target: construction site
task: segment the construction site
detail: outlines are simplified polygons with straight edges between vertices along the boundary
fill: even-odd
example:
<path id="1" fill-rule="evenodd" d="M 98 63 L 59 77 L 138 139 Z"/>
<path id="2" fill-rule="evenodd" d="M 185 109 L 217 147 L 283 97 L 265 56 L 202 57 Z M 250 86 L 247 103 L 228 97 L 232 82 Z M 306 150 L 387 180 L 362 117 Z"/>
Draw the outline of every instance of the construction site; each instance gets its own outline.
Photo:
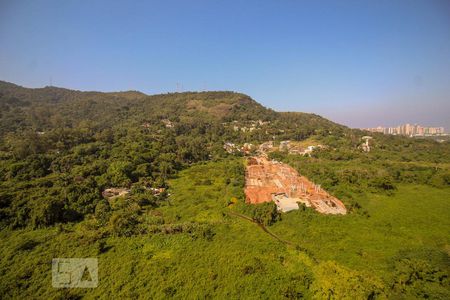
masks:
<path id="1" fill-rule="evenodd" d="M 318 185 L 313 183 L 304 176 L 300 176 L 296 170 L 286 164 L 268 159 L 266 156 L 262 155 L 248 158 L 245 180 L 245 188 L 246 202 L 254 204 L 273 201 L 277 206 L 280 211 L 287 212 L 299 208 L 299 203 L 303 204 L 314 209 L 320 213 L 327 214 L 346 214 L 347 211 L 343 203 L 338 199 L 332 196 Z"/>

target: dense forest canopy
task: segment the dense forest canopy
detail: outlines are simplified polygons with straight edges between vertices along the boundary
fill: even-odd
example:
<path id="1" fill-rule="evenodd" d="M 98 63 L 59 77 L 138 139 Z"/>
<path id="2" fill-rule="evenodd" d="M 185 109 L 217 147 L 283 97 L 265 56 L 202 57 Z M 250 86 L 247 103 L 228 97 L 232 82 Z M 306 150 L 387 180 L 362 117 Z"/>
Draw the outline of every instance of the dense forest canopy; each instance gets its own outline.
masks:
<path id="1" fill-rule="evenodd" d="M 404 163 L 391 163 L 386 159 L 386 171 L 374 178 L 383 177 L 385 181 L 394 178 L 405 180 L 407 170 L 417 168 L 414 164 L 407 165 L 408 161 L 427 161 L 436 165 L 421 168 L 419 172 L 424 178 L 408 178 L 408 180 L 424 181 L 439 173 L 436 184 L 444 185 L 449 181 L 448 174 L 442 171 L 438 163 L 448 163 L 449 156 L 448 144 L 441 144 L 431 141 L 379 135 L 374 139 L 375 151 L 369 157 L 358 150 L 363 132 L 336 124 L 314 114 L 298 113 L 281 113 L 265 108 L 246 95 L 232 92 L 189 92 L 149 96 L 135 91 L 107 93 L 76 91 L 53 87 L 29 89 L 0 81 L 0 143 L 2 190 L 0 197 L 2 226 L 22 227 L 27 225 L 42 226 L 66 221 L 81 220 L 86 214 L 93 213 L 96 207 L 102 200 L 101 192 L 108 187 L 130 187 L 138 185 L 151 186 L 155 188 L 166 187 L 166 181 L 177 172 L 195 162 L 212 160 L 227 156 L 222 147 L 225 141 L 256 144 L 271 140 L 303 140 L 314 138 L 335 150 L 314 153 L 313 157 L 323 157 L 336 161 L 352 158 L 362 162 L 395 157 Z M 373 177 L 370 168 L 366 170 L 346 170 L 356 176 Z M 248 125 L 257 122 L 256 130 L 250 131 L 234 130 Z M 333 180 L 330 172 L 320 169 L 326 184 Z M 387 180 L 384 173 L 389 174 Z"/>
<path id="2" fill-rule="evenodd" d="M 183 234 L 200 243 L 218 240 L 224 244 L 228 232 L 239 240 L 240 225 L 229 219 L 228 209 L 245 216 L 258 223 L 284 232 L 294 239 L 299 234 L 291 230 L 299 224 L 303 226 L 316 222 L 321 225 L 340 221 L 336 218 L 326 219 L 306 209 L 282 217 L 273 204 L 249 205 L 243 202 L 244 163 L 239 154 L 229 154 L 223 148 L 225 142 L 259 144 L 272 140 L 276 145 L 285 140 L 324 145 L 307 156 L 293 155 L 283 151 L 273 151 L 269 157 L 288 163 L 341 199 L 349 209 L 350 214 L 341 224 L 349 232 L 365 225 L 371 217 L 371 204 L 364 199 L 374 199 L 378 196 L 393 200 L 399 190 L 412 194 L 410 185 L 424 186 L 431 196 L 440 199 L 450 186 L 450 143 L 371 133 L 371 152 L 361 151 L 362 137 L 370 133 L 339 125 L 317 115 L 297 112 L 276 112 L 264 107 L 248 96 L 233 92 L 191 92 L 148 95 L 135 91 L 106 93 L 76 91 L 53 87 L 30 89 L 0 81 L 0 229 L 7 231 L 46 232 L 55 227 L 61 235 L 73 235 L 88 244 L 97 243 L 99 253 L 107 252 L 106 239 L 114 244 L 122 237 L 139 244 L 138 236 L 150 236 L 155 239 L 163 239 L 160 235 Z M 304 295 L 326 297 L 332 293 L 372 299 L 378 296 L 407 294 L 413 297 L 448 295 L 448 275 L 443 250 L 417 250 L 421 255 L 418 262 L 411 256 L 395 264 L 397 275 L 376 278 L 328 260 L 308 270 L 317 262 L 311 253 L 300 247 L 277 258 L 283 264 L 290 260 L 292 270 L 304 270 L 297 277 L 289 272 L 278 276 L 288 276 L 287 281 L 297 284 L 285 286 L 279 294 L 286 298 L 300 298 Z M 243 276 L 259 276 L 267 270 L 258 259 L 246 261 Z M 38 242 L 31 240 L 17 246 L 20 251 L 32 251 Z M 105 197 L 106 190 L 124 191 L 124 196 Z M 162 292 L 166 296 L 175 296 L 176 290 L 171 286 Z M 335 286 L 341 276 L 347 280 L 338 290 L 327 285 Z M 353 258 L 357 261 L 367 255 L 357 249 Z M 187 248 L 198 245 L 179 240 Z M 408 282 L 404 276 L 420 276 Z M 328 272 L 338 275 L 327 279 Z M 0 291 L 6 292 L 7 286 L 0 286 Z M 298 255 L 301 262 L 291 260 Z M 440 243 L 447 243 L 437 234 Z M 324 259 L 328 257 L 314 250 Z M 273 260 L 272 256 L 260 259 Z"/>

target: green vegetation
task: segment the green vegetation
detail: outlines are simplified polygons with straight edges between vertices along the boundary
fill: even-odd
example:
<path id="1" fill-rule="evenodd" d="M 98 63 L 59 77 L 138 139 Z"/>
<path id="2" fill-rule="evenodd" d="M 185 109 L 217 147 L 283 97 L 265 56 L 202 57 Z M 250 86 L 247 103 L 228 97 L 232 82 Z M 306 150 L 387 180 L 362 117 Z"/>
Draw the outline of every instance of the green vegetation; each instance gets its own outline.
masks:
<path id="1" fill-rule="evenodd" d="M 258 143 L 269 139 L 276 135 L 280 139 L 297 136 L 304 137 L 332 130 L 343 132 L 347 129 L 315 115 L 297 113 L 281 114 L 265 108 L 246 95 L 230 92 L 179 93 L 149 96 L 136 92 L 106 93 L 74 91 L 51 87 L 39 89 L 28 89 L 0 81 L 0 179 L 0 228 L 23 228 L 29 226 L 35 228 L 68 222 L 80 221 L 93 212 L 102 199 L 101 192 L 108 187 L 132 188 L 134 197 L 139 197 L 155 206 L 164 200 L 165 194 L 157 199 L 148 195 L 137 195 L 142 189 L 167 187 L 166 180 L 195 162 L 219 159 L 227 156 L 222 147 L 225 141 Z M 245 127 L 254 121 L 262 122 L 256 131 L 234 131 L 234 126 Z"/>
<path id="2" fill-rule="evenodd" d="M 278 113 L 263 107 L 247 96 L 230 92 L 183 93 L 148 96 L 138 92 L 105 93 L 72 91 L 58 88 L 27 89 L 0 81 L 0 292 L 3 298 L 162 298 L 377 299 L 449 299 L 450 251 L 450 143 L 373 134 L 372 152 L 364 153 L 358 147 L 365 132 L 349 129 L 312 114 L 296 113 Z M 306 207 L 281 215 L 273 203 L 250 205 L 244 203 L 244 158 L 224 152 L 224 142 L 257 144 L 274 138 L 275 142 L 290 139 L 306 146 L 311 142 L 327 146 L 313 152 L 310 157 L 273 152 L 270 157 L 286 162 L 342 200 L 350 210 L 346 216 L 321 215 Z M 51 259 L 57 257 L 98 257 L 100 285 L 94 289 L 54 289 L 51 285 Z M 108 188 L 121 188 L 129 192 L 121 196 L 106 198 L 101 193 Z"/>
<path id="3" fill-rule="evenodd" d="M 355 194 L 362 198 L 368 192 L 378 193 L 395 196 L 398 184 L 409 184 L 426 185 L 439 188 L 450 188 L 450 160 L 449 145 L 436 144 L 432 147 L 422 148 L 421 142 L 407 146 L 400 158 L 395 144 L 387 142 L 383 147 L 376 147 L 369 153 L 362 152 L 357 149 L 341 148 L 329 148 L 315 150 L 310 157 L 295 155 L 289 155 L 283 152 L 272 152 L 269 156 L 273 159 L 283 161 L 294 167 L 302 174 L 316 182 L 339 198 L 343 200 L 345 204 L 355 211 L 361 208 L 361 203 L 355 199 Z M 399 141 L 394 140 L 396 144 L 401 143 L 402 137 Z"/>
<path id="4" fill-rule="evenodd" d="M 311 297 L 322 299 L 332 295 L 338 299 L 385 298 L 448 298 L 450 291 L 448 287 L 449 222 L 447 213 L 450 208 L 447 197 L 449 190 L 424 186 L 400 185 L 395 196 L 370 194 L 358 200 L 371 215 L 325 216 L 308 209 L 288 213 L 270 227 L 270 231 L 297 246 L 283 244 L 265 232 L 256 224 L 229 214 L 233 212 L 242 213 L 245 206 L 242 202 L 241 173 L 235 173 L 241 162 L 236 160 L 196 165 L 180 173 L 178 178 L 169 182 L 173 192 L 168 201 L 158 208 L 144 212 L 149 231 L 143 234 L 135 233 L 129 237 L 108 234 L 105 227 L 93 227 L 91 223 L 99 221 L 96 216 L 92 221 L 35 230 L 6 230 L 1 233 L 2 247 L 0 267 L 3 271 L 0 290 L 6 296 L 32 297 L 37 295 L 48 298 L 72 296 L 138 298 L 144 295 L 158 298 L 173 297 L 290 298 Z M 52 288 L 49 261 L 54 257 L 99 257 L 100 287 L 90 290 L 64 290 Z M 239 197 L 238 203 L 230 203 L 231 197 Z"/>

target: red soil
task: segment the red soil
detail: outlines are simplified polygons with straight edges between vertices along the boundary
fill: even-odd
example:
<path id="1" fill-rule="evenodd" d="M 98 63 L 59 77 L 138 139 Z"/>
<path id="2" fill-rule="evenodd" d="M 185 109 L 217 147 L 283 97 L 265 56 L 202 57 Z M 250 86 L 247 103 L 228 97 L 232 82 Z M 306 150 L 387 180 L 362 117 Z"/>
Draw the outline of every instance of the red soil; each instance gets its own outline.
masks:
<path id="1" fill-rule="evenodd" d="M 346 209 L 342 202 L 336 198 L 330 195 L 324 190 L 315 185 L 304 176 L 300 176 L 296 170 L 286 164 L 278 162 L 270 161 L 264 156 L 249 158 L 246 173 L 246 182 L 245 189 L 246 201 L 249 203 L 259 203 L 272 201 L 272 194 L 283 193 L 292 198 L 300 198 L 306 201 L 318 211 L 322 213 L 341 214 L 346 214 Z"/>

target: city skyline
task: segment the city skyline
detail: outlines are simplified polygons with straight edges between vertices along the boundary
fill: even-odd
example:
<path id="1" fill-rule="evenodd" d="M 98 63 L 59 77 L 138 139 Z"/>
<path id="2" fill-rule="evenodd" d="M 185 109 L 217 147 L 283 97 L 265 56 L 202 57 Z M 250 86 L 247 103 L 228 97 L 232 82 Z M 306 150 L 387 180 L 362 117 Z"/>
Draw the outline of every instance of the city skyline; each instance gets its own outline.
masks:
<path id="1" fill-rule="evenodd" d="M 362 128 L 365 130 L 372 132 L 377 132 L 387 134 L 395 135 L 418 136 L 434 136 L 447 135 L 445 128 L 441 126 L 437 127 L 425 126 L 418 124 L 413 124 L 405 123 L 407 124 L 396 125 L 398 126 L 388 127 L 380 126 L 369 128 Z"/>

